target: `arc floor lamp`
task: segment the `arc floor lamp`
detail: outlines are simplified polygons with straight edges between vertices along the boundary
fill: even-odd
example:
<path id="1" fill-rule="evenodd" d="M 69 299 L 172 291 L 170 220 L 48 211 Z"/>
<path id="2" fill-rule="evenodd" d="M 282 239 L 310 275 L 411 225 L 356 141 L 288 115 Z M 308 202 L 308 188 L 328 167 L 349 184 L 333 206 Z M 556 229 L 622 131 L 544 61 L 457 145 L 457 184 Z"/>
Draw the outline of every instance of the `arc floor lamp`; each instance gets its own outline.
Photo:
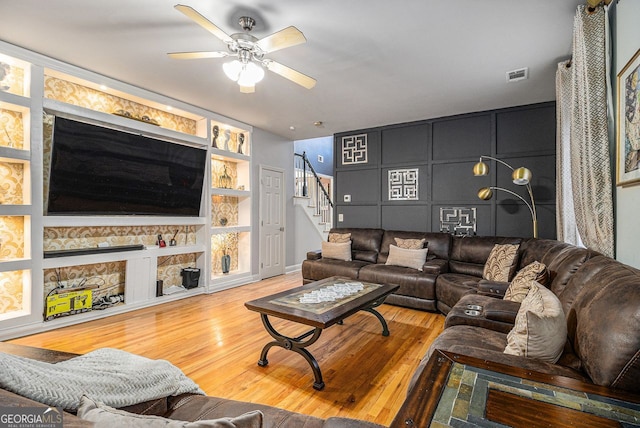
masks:
<path id="1" fill-rule="evenodd" d="M 533 230 L 533 237 L 538 238 L 538 227 L 535 203 L 530 182 L 532 177 L 531 171 L 525 167 L 514 168 L 507 163 L 494 157 L 484 155 L 480 157 L 479 162 L 474 165 L 473 172 L 475 176 L 485 176 L 489 174 L 489 167 L 484 161 L 484 159 L 493 160 L 502 164 L 512 170 L 512 180 L 514 184 L 521 186 L 525 186 L 529 195 L 530 203 L 525 200 L 522 196 L 510 190 L 501 187 L 491 186 L 481 188 L 478 192 L 478 197 L 483 200 L 489 200 L 493 195 L 493 190 L 499 190 L 510 194 L 522 200 L 528 208 L 532 216 Z"/>

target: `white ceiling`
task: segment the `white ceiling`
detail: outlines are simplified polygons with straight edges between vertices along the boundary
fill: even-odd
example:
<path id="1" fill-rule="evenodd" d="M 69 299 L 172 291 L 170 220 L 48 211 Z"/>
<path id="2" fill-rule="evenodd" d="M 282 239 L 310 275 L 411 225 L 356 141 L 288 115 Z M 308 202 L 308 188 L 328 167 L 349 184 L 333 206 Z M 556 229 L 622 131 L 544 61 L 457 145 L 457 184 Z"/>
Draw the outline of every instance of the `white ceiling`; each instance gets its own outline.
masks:
<path id="1" fill-rule="evenodd" d="M 277 0 L 204 0 L 0 0 L 0 39 L 71 64 L 231 117 L 293 140 L 324 136 L 343 131 L 553 100 L 556 64 L 570 55 L 573 18 L 577 6 L 585 1 L 571 0 Z M 309 91 L 269 71 L 253 94 L 243 94 L 222 72 L 223 59 L 178 60 L 168 58 L 166 52 L 227 49 L 223 43 L 172 7 L 179 2 L 191 6 L 229 34 L 240 31 L 236 19 L 248 13 L 258 21 L 251 34 L 260 38 L 293 24 L 306 35 L 307 43 L 271 53 L 269 57 L 317 79 L 317 86 Z M 529 66 L 529 80 L 506 84 L 505 72 Z M 313 126 L 316 121 L 323 121 L 323 127 Z"/>

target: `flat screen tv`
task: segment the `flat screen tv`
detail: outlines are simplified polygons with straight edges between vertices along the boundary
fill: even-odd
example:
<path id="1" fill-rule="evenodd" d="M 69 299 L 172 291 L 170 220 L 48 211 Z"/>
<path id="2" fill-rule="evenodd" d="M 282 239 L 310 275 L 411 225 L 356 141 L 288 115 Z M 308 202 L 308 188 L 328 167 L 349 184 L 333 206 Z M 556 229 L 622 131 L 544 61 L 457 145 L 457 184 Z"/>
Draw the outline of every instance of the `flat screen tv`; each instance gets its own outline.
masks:
<path id="1" fill-rule="evenodd" d="M 164 216 L 199 216 L 205 172 L 207 154 L 206 149 L 193 147 L 152 138 L 60 117 L 55 117 L 46 209 L 47 215 L 141 215 Z"/>

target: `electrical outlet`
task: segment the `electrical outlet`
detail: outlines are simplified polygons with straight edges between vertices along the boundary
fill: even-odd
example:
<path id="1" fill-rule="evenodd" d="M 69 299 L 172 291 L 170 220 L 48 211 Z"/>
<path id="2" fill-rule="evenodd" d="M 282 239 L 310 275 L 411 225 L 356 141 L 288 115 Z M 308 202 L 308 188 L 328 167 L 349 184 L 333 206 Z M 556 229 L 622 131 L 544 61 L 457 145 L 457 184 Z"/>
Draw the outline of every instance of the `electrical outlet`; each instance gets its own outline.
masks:
<path id="1" fill-rule="evenodd" d="M 343 214 L 341 213 L 339 214 L 338 215 L 338 222 L 343 222 L 344 220 Z"/>
<path id="2" fill-rule="evenodd" d="M 351 195 L 349 194 L 345 194 L 343 197 L 343 201 L 346 202 L 351 202 Z"/>

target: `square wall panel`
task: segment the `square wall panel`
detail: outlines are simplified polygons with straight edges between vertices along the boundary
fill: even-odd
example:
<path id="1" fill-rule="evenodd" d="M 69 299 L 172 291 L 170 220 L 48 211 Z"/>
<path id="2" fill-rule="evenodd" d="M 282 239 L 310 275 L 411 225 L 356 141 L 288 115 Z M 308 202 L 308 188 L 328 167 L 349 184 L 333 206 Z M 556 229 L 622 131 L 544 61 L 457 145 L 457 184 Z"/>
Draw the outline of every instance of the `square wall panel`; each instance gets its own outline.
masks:
<path id="1" fill-rule="evenodd" d="M 382 201 L 391 202 L 402 200 L 410 200 L 426 202 L 428 200 L 429 190 L 428 170 L 426 166 L 408 166 L 400 168 L 383 168 L 381 176 L 381 186 L 382 192 L 381 197 Z"/>
<path id="2" fill-rule="evenodd" d="M 555 131 L 555 127 L 548 125 L 555 123 L 555 103 L 537 108 L 532 108 L 510 111 L 501 112 L 496 114 L 496 120 L 497 148 L 498 158 L 501 154 L 514 153 L 538 152 L 544 150 L 555 151 L 555 144 L 556 138 Z"/>
<path id="3" fill-rule="evenodd" d="M 386 205 L 381 207 L 381 228 L 388 230 L 423 231 L 427 231 L 429 223 L 429 209 L 427 205 Z"/>
<path id="4" fill-rule="evenodd" d="M 515 168 L 523 166 L 531 170 L 532 174 L 531 186 L 536 203 L 551 202 L 555 202 L 556 174 L 555 155 L 548 155 L 546 156 L 536 156 L 512 158 L 504 158 L 502 159 Z M 528 202 L 530 201 L 526 187 L 515 185 L 512 181 L 511 170 L 501 165 L 496 165 L 497 171 L 495 171 L 497 182 L 497 186 L 502 187 L 515 192 L 522 196 Z M 513 196 L 505 192 L 497 191 L 495 196 L 498 201 L 515 200 Z"/>
<path id="5" fill-rule="evenodd" d="M 335 147 L 334 154 L 336 162 L 334 166 L 338 169 L 345 168 L 350 169 L 369 168 L 378 166 L 379 160 L 379 153 L 380 149 L 379 138 L 379 132 L 361 132 L 355 131 L 349 133 L 337 134 L 334 141 Z"/>
<path id="6" fill-rule="evenodd" d="M 336 208 L 337 215 L 334 222 L 336 227 L 378 228 L 380 223 L 379 218 L 379 209 L 378 205 L 371 205 L 349 206 L 341 205 Z"/>
<path id="7" fill-rule="evenodd" d="M 346 171 L 342 170 L 336 172 L 336 203 L 349 202 L 345 200 L 345 195 L 349 195 L 350 203 L 377 202 L 380 197 L 380 182 L 378 169 L 367 169 L 369 170 Z"/>
<path id="8" fill-rule="evenodd" d="M 491 115 L 486 114 L 467 117 L 437 121 L 433 123 L 433 161 L 477 157 L 491 153 Z"/>
<path id="9" fill-rule="evenodd" d="M 512 236 L 533 237 L 533 232 L 532 217 L 528 208 L 523 204 L 516 204 L 498 203 L 496 209 L 496 236 Z M 538 229 L 539 238 L 556 239 L 556 221 L 555 206 L 550 204 L 537 205 Z"/>
<path id="10" fill-rule="evenodd" d="M 440 208 L 453 207 L 476 208 L 476 235 L 483 236 L 488 236 L 492 235 L 491 218 L 491 207 L 489 203 L 481 204 L 464 204 L 438 205 L 432 205 L 431 224 L 431 230 L 435 232 L 440 232 Z"/>
<path id="11" fill-rule="evenodd" d="M 421 162 L 426 162 L 428 158 L 428 152 L 430 136 L 430 124 L 417 124 L 419 125 L 397 127 L 385 129 L 381 132 L 382 160 L 381 164 L 401 164 Z"/>
<path id="12" fill-rule="evenodd" d="M 434 202 L 468 200 L 477 201 L 477 192 L 480 188 L 491 185 L 490 176 L 476 177 L 472 173 L 474 162 L 434 164 L 432 170 L 432 198 Z"/>

